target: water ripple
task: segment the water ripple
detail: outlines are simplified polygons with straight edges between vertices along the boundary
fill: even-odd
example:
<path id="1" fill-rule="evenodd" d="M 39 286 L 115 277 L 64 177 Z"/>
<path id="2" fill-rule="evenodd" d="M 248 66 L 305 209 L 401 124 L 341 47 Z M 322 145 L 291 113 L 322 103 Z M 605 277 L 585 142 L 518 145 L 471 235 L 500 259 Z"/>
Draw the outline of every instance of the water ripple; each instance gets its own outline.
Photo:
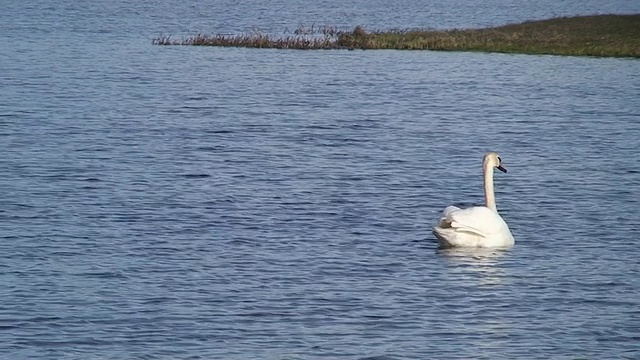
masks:
<path id="1" fill-rule="evenodd" d="M 640 184 L 637 156 L 640 110 L 638 103 L 638 61 L 541 56 L 379 51 L 355 52 L 296 52 L 247 49 L 153 48 L 145 37 L 158 33 L 237 32 L 256 26 L 269 33 L 310 18 L 346 25 L 463 27 L 585 12 L 639 12 L 637 5 L 618 1 L 522 5 L 497 1 L 486 3 L 482 14 L 459 3 L 408 3 L 258 4 L 211 13 L 199 6 L 138 2 L 55 6 L 38 4 L 8 5 L 0 18 L 12 54 L 0 57 L 0 143 L 4 144 L 0 165 L 0 278 L 0 358 L 343 359 L 634 359 L 640 357 L 640 267 L 636 251 Z M 446 205 L 483 203 L 479 162 L 484 151 L 498 149 L 510 173 L 496 175 L 498 207 L 515 235 L 517 246 L 508 250 L 437 250 L 430 227 Z"/>

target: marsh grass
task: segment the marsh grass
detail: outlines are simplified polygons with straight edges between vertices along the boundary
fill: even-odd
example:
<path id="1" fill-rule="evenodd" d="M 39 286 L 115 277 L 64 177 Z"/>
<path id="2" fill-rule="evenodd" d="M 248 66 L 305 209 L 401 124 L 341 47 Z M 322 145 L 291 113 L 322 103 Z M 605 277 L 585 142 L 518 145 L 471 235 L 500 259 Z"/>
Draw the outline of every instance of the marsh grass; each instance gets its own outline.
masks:
<path id="1" fill-rule="evenodd" d="M 156 38 L 153 44 L 168 45 L 221 46 L 290 49 L 392 49 L 415 50 L 470 51 L 540 54 L 628 57 L 640 57 L 640 14 L 632 15 L 602 15 L 559 18 L 481 29 L 368 31 L 360 25 L 350 31 L 341 31 L 334 27 L 308 27 L 300 26 L 293 36 L 279 37 L 262 34 L 258 32 L 242 35 L 197 35 L 178 41 L 165 37 Z"/>
<path id="2" fill-rule="evenodd" d="M 174 40 L 169 37 L 162 37 L 154 40 L 154 44 L 159 45 L 182 45 L 205 46 L 232 47 L 267 48 L 288 49 L 335 49 L 335 39 L 329 37 L 321 38 L 312 38 L 301 36 L 296 36 L 278 37 L 265 34 L 254 33 L 245 35 L 204 35 L 200 34 L 181 40 Z"/>

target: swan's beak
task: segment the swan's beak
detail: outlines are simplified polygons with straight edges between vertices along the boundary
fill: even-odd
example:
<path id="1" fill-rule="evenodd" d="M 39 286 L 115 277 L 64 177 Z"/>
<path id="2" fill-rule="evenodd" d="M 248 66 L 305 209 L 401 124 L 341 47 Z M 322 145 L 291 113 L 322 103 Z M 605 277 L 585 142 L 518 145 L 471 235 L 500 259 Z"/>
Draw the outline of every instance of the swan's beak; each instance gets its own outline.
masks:
<path id="1" fill-rule="evenodd" d="M 505 173 L 507 173 L 507 169 L 505 168 L 504 168 L 501 164 L 497 166 L 497 169 Z"/>

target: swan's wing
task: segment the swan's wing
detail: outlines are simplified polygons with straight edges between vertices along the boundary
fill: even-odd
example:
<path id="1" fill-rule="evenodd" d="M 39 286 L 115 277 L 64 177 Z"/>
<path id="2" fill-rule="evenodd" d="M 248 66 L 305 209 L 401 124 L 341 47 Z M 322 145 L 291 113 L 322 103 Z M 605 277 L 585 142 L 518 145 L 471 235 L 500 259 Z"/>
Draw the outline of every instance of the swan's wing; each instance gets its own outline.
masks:
<path id="1" fill-rule="evenodd" d="M 444 221 L 448 226 L 458 231 L 470 233 L 487 238 L 493 234 L 499 233 L 503 230 L 504 222 L 498 214 L 486 207 L 481 206 L 455 210 L 447 212 Z"/>
<path id="2" fill-rule="evenodd" d="M 453 212 L 461 210 L 461 209 L 455 206 L 447 206 L 449 207 L 445 208 L 443 212 L 439 221 L 439 223 L 442 223 L 444 220 L 445 222 L 447 221 L 447 217 Z"/>
<path id="3" fill-rule="evenodd" d="M 461 210 L 461 209 L 455 206 L 447 206 L 442 213 L 437 225 L 435 226 L 442 228 L 449 228 L 451 227 L 450 222 L 448 219 L 451 213 Z"/>

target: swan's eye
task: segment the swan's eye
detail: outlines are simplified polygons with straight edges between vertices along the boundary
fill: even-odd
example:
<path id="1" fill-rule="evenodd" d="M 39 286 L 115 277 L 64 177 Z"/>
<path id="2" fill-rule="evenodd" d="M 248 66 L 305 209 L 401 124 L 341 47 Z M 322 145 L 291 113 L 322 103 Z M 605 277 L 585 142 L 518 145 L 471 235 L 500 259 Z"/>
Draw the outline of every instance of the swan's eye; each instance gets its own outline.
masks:
<path id="1" fill-rule="evenodd" d="M 501 163 L 501 158 L 499 157 L 497 157 L 499 162 Z"/>

